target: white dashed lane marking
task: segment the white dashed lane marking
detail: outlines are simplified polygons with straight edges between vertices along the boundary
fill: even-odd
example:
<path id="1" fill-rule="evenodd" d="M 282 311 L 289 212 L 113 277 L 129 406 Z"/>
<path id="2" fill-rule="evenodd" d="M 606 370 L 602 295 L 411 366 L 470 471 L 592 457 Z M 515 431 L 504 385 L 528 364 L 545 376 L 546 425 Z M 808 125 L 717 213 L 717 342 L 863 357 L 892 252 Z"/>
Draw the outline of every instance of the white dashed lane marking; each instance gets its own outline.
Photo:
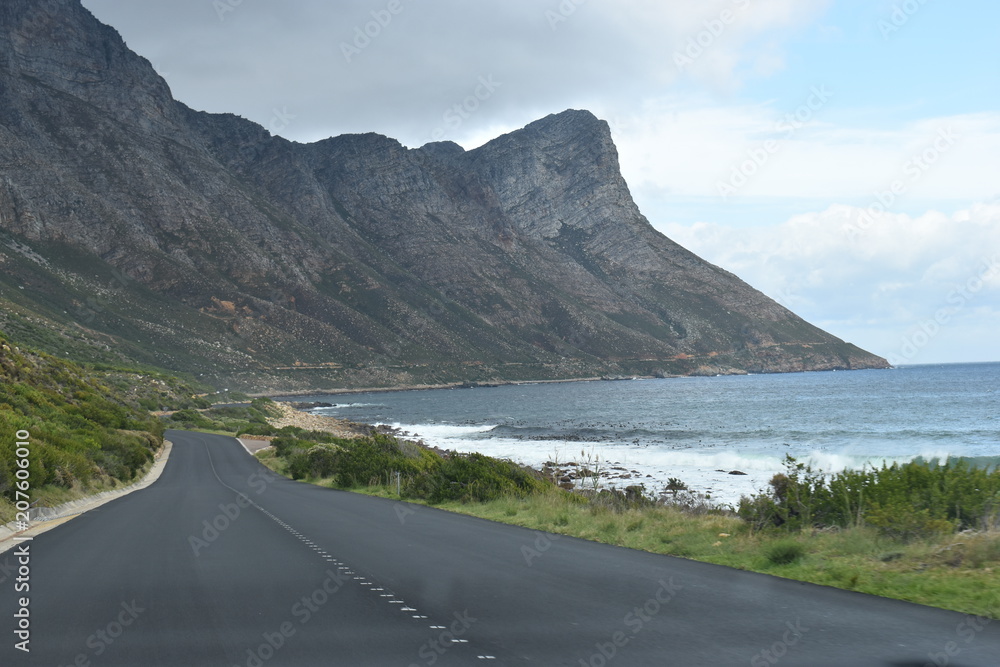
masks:
<path id="1" fill-rule="evenodd" d="M 367 577 L 358 575 L 348 566 L 343 564 L 314 542 L 288 524 L 269 512 L 257 506 L 262 512 L 324 559 L 328 563 L 336 564 L 339 572 L 344 575 L 350 576 L 361 585 L 367 587 L 369 591 L 376 593 L 390 605 L 402 605 L 396 608 L 409 614 L 411 618 L 418 620 L 428 620 L 428 615 L 419 614 L 417 609 L 406 604 L 406 602 L 390 592 L 386 592 L 384 587 L 375 586 Z M 470 644 L 468 639 L 451 638 L 450 643 L 455 644 Z M 475 656 L 481 660 L 494 660 L 495 656 L 483 654 Z M 430 625 L 430 630 L 448 630 L 447 626 L 441 625 Z"/>

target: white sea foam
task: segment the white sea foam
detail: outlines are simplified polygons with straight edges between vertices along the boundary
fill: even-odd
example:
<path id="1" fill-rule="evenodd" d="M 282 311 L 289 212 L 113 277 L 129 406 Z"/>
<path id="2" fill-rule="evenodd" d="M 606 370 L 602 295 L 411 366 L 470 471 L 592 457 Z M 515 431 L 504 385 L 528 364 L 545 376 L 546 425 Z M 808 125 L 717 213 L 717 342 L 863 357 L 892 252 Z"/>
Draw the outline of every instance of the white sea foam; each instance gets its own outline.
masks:
<path id="1" fill-rule="evenodd" d="M 488 432 L 496 428 L 496 425 L 464 425 L 442 424 L 428 424 L 412 425 L 393 423 L 388 426 L 410 433 L 414 437 L 424 438 L 429 444 L 445 447 L 444 442 L 464 442 L 467 436 Z M 453 445 L 448 447 L 454 449 Z"/>
<path id="2" fill-rule="evenodd" d="M 495 425 L 409 424 L 393 423 L 392 426 L 437 447 L 467 453 L 476 452 L 499 458 L 505 458 L 539 469 L 549 461 L 564 465 L 571 462 L 609 473 L 613 477 L 602 480 L 602 488 L 622 488 L 643 483 L 648 491 L 655 493 L 662 491 L 669 478 L 681 479 L 693 492 L 709 495 L 717 504 L 737 504 L 742 496 L 751 495 L 765 489 L 773 476 L 785 469 L 785 455 L 790 454 L 800 462 L 827 473 L 913 460 L 918 455 L 898 456 L 870 456 L 857 452 L 861 448 L 846 447 L 836 452 L 815 449 L 798 451 L 790 447 L 773 447 L 765 451 L 758 449 L 665 449 L 661 447 L 614 443 L 586 443 L 552 440 L 538 441 L 507 438 L 476 437 L 496 429 Z M 946 451 L 924 451 L 919 456 L 943 459 L 949 457 Z"/>
<path id="3" fill-rule="evenodd" d="M 313 409 L 312 412 L 319 414 L 323 414 L 328 411 L 345 409 L 350 408 L 384 407 L 387 407 L 383 404 L 371 403 L 339 403 L 326 407 L 318 407 Z"/>

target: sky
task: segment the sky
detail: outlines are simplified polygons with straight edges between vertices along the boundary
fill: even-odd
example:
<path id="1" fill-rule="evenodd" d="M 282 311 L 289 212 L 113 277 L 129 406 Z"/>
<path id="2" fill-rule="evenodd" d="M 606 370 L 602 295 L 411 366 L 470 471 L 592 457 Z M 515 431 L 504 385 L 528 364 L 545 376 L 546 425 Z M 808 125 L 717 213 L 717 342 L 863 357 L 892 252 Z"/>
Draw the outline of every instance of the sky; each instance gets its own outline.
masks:
<path id="1" fill-rule="evenodd" d="M 654 227 L 704 258 L 734 273 L 809 321 L 896 364 L 1000 361 L 1000 44 L 1000 4 L 993 0 L 284 0 L 142 0 L 83 0 L 84 5 L 152 63 L 179 100 L 196 109 L 239 114 L 292 141 L 309 142 L 346 133 L 379 132 L 413 148 L 435 140 L 452 140 L 469 149 L 554 112 L 586 108 L 609 123 L 633 198 Z"/>

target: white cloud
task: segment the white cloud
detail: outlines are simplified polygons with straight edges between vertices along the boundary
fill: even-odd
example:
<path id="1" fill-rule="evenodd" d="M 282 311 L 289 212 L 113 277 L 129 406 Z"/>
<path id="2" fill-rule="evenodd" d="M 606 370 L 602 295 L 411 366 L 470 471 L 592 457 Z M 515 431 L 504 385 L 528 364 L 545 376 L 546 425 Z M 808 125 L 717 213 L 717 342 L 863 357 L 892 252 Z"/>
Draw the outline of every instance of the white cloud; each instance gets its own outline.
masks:
<path id="1" fill-rule="evenodd" d="M 920 120 L 894 129 L 836 126 L 824 119 L 823 95 L 837 94 L 818 85 L 802 91 L 800 107 L 777 110 L 770 105 L 718 106 L 703 96 L 673 96 L 649 100 L 638 110 L 609 109 L 626 178 L 636 189 L 667 186 L 671 195 L 708 198 L 716 204 L 742 202 L 756 198 L 811 198 L 825 202 L 840 200 L 875 204 L 881 196 L 891 210 L 909 202 L 943 200 L 967 202 L 988 199 L 1000 192 L 995 176 L 1000 144 L 1000 113 L 982 113 Z"/>
<path id="2" fill-rule="evenodd" d="M 449 107 L 469 95 L 479 76 L 493 75 L 505 83 L 501 90 L 448 138 L 463 144 L 480 142 L 487 128 L 520 127 L 546 114 L 570 108 L 585 108 L 602 99 L 621 99 L 626 107 L 648 94 L 683 81 L 725 92 L 740 89 L 743 76 L 760 77 L 781 69 L 783 61 L 782 37 L 821 13 L 830 0 L 712 0 L 664 3 L 660 0 L 623 0 L 613 3 L 590 0 L 510 0 L 488 3 L 442 0 L 431 4 L 402 0 L 402 10 L 355 47 L 357 33 L 386 11 L 386 0 L 299 0 L 293 3 L 230 3 L 232 10 L 219 15 L 208 0 L 179 0 L 166 4 L 135 3 L 130 0 L 85 0 L 85 5 L 121 32 L 131 47 L 157 64 L 181 101 L 200 109 L 238 113 L 266 126 L 275 105 L 297 116 L 282 134 L 293 140 L 310 140 L 346 132 L 379 131 L 412 146 L 424 142 Z M 704 43 L 690 68 L 678 69 L 674 56 L 692 40 Z M 345 57 L 344 44 L 359 51 Z"/>
<path id="3" fill-rule="evenodd" d="M 680 78 L 688 78 L 718 91 L 732 91 L 742 86 L 737 69 L 751 71 L 757 76 L 767 76 L 784 67 L 784 55 L 777 39 L 768 39 L 761 43 L 757 41 L 762 36 L 801 26 L 814 19 L 830 4 L 830 0 L 713 0 L 685 3 L 665 3 L 660 0 L 625 0 L 614 3 L 592 3 L 590 7 L 606 30 L 610 25 L 618 34 L 609 37 L 616 42 L 632 44 L 643 53 L 631 63 L 646 63 L 651 70 L 648 81 L 660 84 L 673 82 Z"/>
<path id="4" fill-rule="evenodd" d="M 872 225 L 860 230 L 856 226 L 863 209 L 838 204 L 822 212 L 799 215 L 772 227 L 735 228 L 717 224 L 667 225 L 665 231 L 672 239 L 737 275 L 815 324 L 898 362 L 922 362 L 1000 359 L 1000 339 L 987 323 L 1000 319 L 1000 203 L 983 203 L 947 215 L 933 211 L 917 217 L 890 213 L 874 215 Z"/>

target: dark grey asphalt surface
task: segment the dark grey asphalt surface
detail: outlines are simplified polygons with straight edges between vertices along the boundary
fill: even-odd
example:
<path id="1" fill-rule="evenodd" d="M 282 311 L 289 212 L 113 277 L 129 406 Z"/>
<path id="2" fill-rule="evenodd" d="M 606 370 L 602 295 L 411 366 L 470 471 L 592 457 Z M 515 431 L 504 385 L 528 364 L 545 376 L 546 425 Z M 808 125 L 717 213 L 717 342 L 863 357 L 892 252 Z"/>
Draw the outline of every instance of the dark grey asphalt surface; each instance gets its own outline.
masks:
<path id="1" fill-rule="evenodd" d="M 821 665 L 950 666 L 1000 665 L 1000 622 L 985 624 L 961 614 L 530 531 L 406 504 L 333 491 L 273 477 L 231 438 L 173 431 L 173 454 L 159 482 L 72 520 L 30 542 L 30 655 L 15 650 L 16 577 L 16 554 L 0 554 L 0 665 L 305 667 L 309 666 L 514 665 Z"/>

